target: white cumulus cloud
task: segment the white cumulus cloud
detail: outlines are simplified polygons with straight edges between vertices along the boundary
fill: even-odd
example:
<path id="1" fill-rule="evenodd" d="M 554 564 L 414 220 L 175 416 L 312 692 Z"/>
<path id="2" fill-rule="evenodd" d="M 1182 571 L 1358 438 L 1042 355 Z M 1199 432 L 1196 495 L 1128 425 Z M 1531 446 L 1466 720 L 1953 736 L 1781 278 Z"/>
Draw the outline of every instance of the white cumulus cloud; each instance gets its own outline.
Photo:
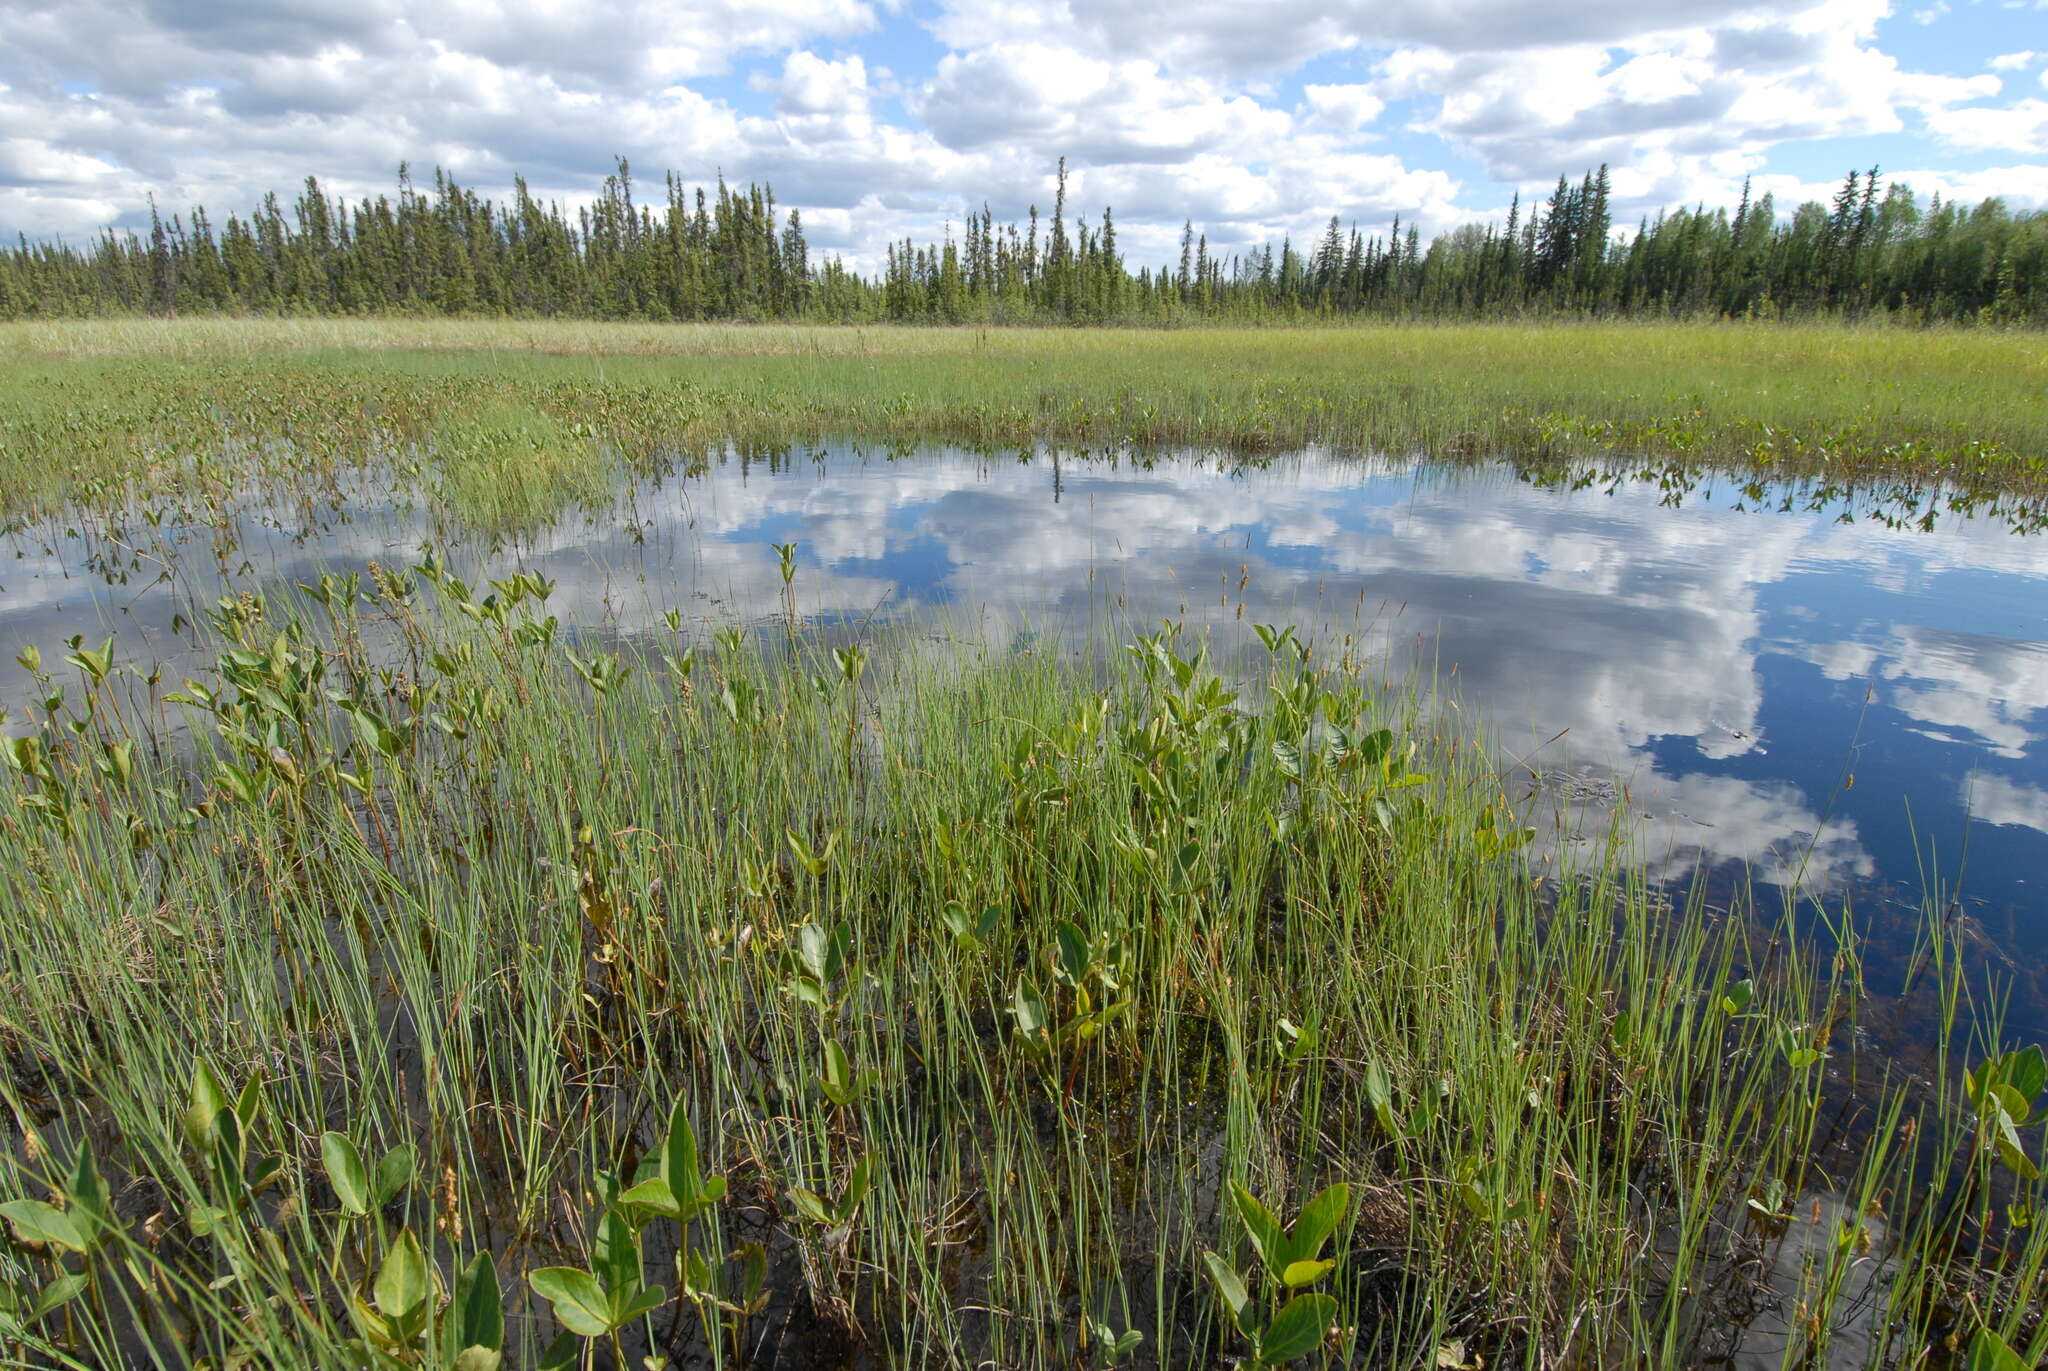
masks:
<path id="1" fill-rule="evenodd" d="M 1191 216 L 1219 254 L 1319 232 L 1332 215 L 1373 232 L 1397 215 L 1431 233 L 1500 211 L 1511 193 L 1540 194 L 1559 172 L 1612 164 L 1618 221 L 1674 203 L 1730 203 L 1746 174 L 1788 190 L 1801 183 L 1773 163 L 1783 150 L 1920 134 L 1912 152 L 1879 161 L 1925 163 L 1930 146 L 1959 160 L 1927 171 L 1946 193 L 2001 194 L 2018 208 L 2048 201 L 2048 102 L 2004 90 L 2042 57 L 2007 43 L 1982 49 L 1973 76 L 1926 71 L 1882 39 L 1886 0 L 1592 0 L 1566 8 L 1510 0 L 1278 0 L 1250 7 L 1237 0 L 944 0 L 920 13 L 892 0 L 689 0 L 663 5 L 538 0 L 0 0 L 0 232 L 74 237 L 147 223 L 149 195 L 171 210 L 202 202 L 218 217 L 295 190 L 308 173 L 350 198 L 390 191 L 401 161 L 500 194 L 521 174 L 540 196 L 575 204 L 625 155 L 640 172 L 772 181 L 782 204 L 802 207 L 817 244 L 872 269 L 888 239 L 935 235 L 987 202 L 1001 220 L 1051 208 L 1053 164 L 1068 157 L 1074 210 L 1093 216 L 1113 205 L 1127 254 L 1154 263 L 1175 255 L 1181 219 Z"/>

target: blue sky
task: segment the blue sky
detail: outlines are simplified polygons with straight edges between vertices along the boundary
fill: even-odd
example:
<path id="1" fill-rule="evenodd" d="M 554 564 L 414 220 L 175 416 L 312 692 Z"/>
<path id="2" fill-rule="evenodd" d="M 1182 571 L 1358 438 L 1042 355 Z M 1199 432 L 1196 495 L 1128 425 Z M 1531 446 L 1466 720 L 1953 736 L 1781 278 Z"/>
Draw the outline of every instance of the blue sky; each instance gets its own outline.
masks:
<path id="1" fill-rule="evenodd" d="M 1748 175 L 1787 209 L 1872 164 L 1926 192 L 2048 206 L 2048 0 L 1582 0 L 1569 7 L 1502 0 L 1120 0 L 703 0 L 667 5 L 471 0 L 0 0 L 0 232 L 75 236 L 146 221 L 148 195 L 171 208 L 203 202 L 219 217 L 312 174 L 349 197 L 389 190 L 402 159 L 495 192 L 522 173 L 539 193 L 571 202 L 589 195 L 619 153 L 650 180 L 669 167 L 689 178 L 765 179 L 804 214 L 815 246 L 870 268 L 889 238 L 935 235 L 986 201 L 1003 220 L 1050 205 L 1053 165 L 1069 158 L 1075 209 L 1093 219 L 1109 204 L 1133 263 L 1168 259 L 1187 216 L 1223 251 L 1318 234 L 1331 215 L 1375 229 L 1398 215 L 1431 231 L 1489 216 L 1601 161 L 1613 166 L 1619 223 L 1679 202 L 1731 203 Z"/>

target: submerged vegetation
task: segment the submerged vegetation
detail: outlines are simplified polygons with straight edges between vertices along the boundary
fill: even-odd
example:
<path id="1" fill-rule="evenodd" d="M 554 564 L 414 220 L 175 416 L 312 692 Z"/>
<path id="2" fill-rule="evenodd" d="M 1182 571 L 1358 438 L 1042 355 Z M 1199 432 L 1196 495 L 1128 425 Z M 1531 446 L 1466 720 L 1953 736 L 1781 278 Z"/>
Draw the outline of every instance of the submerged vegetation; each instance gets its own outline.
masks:
<path id="1" fill-rule="evenodd" d="M 70 501 L 103 508 L 133 498 L 219 499 L 251 480 L 320 487 L 374 459 L 434 466 L 462 505 L 573 498 L 617 464 L 727 441 L 782 446 L 847 435 L 880 442 L 943 440 L 1014 450 L 1045 442 L 1110 451 L 1179 445 L 1254 455 L 1319 443 L 1344 450 L 1510 458 L 1535 465 L 1587 459 L 1910 492 L 1899 503 L 2004 501 L 2038 511 L 2048 478 L 2048 351 L 2028 333 L 1720 325 L 1481 325 L 1297 330 L 1048 331 L 746 328 L 454 322 L 177 320 L 0 325 L 10 365 L 0 371 L 0 506 L 16 519 Z"/>
<path id="2" fill-rule="evenodd" d="M 1290 240 L 1225 255 L 1189 220 L 1175 263 L 1128 265 L 1108 206 L 1094 223 L 1070 214 L 1064 161 L 1047 217 L 999 225 L 987 204 L 969 212 L 959 241 L 890 243 L 881 272 L 863 277 L 834 257 L 814 262 L 799 212 L 780 213 L 771 187 L 690 189 L 670 173 L 656 203 L 637 196 L 624 160 L 587 208 L 539 203 L 518 180 L 509 203 L 493 202 L 437 170 L 431 192 L 418 189 L 402 167 L 397 196 L 346 202 L 309 177 L 288 211 L 274 193 L 246 217 L 231 215 L 217 232 L 203 208 L 163 220 L 152 207 L 149 234 L 106 232 L 87 248 L 47 242 L 0 251 L 0 318 L 146 314 L 416 314 L 652 320 L 755 319 L 961 323 L 1271 321 L 1340 317 L 1508 317 L 1562 313 L 1606 316 L 1764 318 L 1811 315 L 2023 325 L 2048 320 L 2048 216 L 1988 199 L 1972 207 L 1883 182 L 1878 169 L 1851 173 L 1830 203 L 1809 202 L 1782 216 L 1768 193 L 1724 209 L 1680 208 L 1615 237 L 1606 166 L 1573 184 L 1563 176 L 1545 204 L 1513 205 L 1504 223 L 1466 225 L 1423 244 L 1415 225 L 1362 230 L 1334 215 L 1313 245 Z"/>
<path id="3" fill-rule="evenodd" d="M 1532 873 L 1524 825 L 1488 752 L 1420 697 L 1372 693 L 1341 649 L 1262 624 L 1263 666 L 1227 677 L 1172 623 L 1087 659 L 804 627 L 605 641 L 559 622 L 537 572 L 466 586 L 429 552 L 421 564 L 221 600 L 203 615 L 217 662 L 190 681 L 142 680 L 112 648 L 81 641 L 22 654 L 40 702 L 0 753 L 0 1099 L 9 1127 L 0 1334 L 15 1365 L 92 1366 L 1158 1365 L 1667 1366 L 1715 1360 L 1745 1337 L 1817 1366 L 1839 1345 L 1886 1364 L 2034 1365 L 2048 1340 L 2039 1318 L 2042 1056 L 1998 1051 L 1994 1002 L 1973 997 L 1948 923 L 1930 916 L 1914 961 L 1937 1046 L 1917 1077 L 1858 1056 L 1867 995 L 1849 920 L 1818 941 L 1793 910 L 1673 906 L 1632 876 L 1626 834 Z"/>

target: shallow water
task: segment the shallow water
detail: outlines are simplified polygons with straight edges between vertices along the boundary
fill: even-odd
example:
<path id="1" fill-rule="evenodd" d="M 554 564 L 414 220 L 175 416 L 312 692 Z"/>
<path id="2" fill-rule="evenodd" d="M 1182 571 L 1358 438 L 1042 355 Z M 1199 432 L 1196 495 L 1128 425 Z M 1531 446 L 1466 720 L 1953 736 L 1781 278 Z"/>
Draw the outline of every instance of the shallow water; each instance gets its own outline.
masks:
<path id="1" fill-rule="evenodd" d="M 113 527 L 55 522 L 0 539 L 0 652 L 37 644 L 54 663 L 68 635 L 116 636 L 118 659 L 174 682 L 195 651 L 188 623 L 220 593 L 314 580 L 321 571 L 415 563 L 427 543 L 472 580 L 530 566 L 559 581 L 549 606 L 568 630 L 634 634 L 676 608 L 694 623 L 773 619 L 784 611 L 776 543 L 795 543 L 797 612 L 843 625 L 924 616 L 940 631 L 1088 645 L 1174 618 L 1209 631 L 1219 654 L 1259 655 L 1253 624 L 1295 622 L 1327 652 L 1345 651 L 1388 680 L 1432 679 L 1495 731 L 1516 763 L 1506 781 L 1552 844 L 1584 842 L 1620 810 L 1636 821 L 1646 866 L 1661 879 L 1698 870 L 1843 904 L 1896 954 L 1930 891 L 1952 898 L 1989 964 L 2014 978 L 2013 1028 L 2032 1036 L 2048 1029 L 2048 984 L 2038 983 L 2048 929 L 2048 544 L 1993 518 L 1944 513 L 1928 528 L 1869 515 L 1845 499 L 1758 501 L 1726 482 L 1675 493 L 1660 479 L 1601 480 L 1579 490 L 1532 485 L 1507 466 L 1453 468 L 1302 453 L 1253 466 L 1213 459 L 998 458 L 942 449 L 890 456 L 840 447 L 765 461 L 727 457 L 627 489 L 614 509 L 576 512 L 509 543 L 458 530 L 428 496 L 392 501 L 390 483 L 364 476 L 337 506 L 252 501 L 219 529 L 132 517 Z M 26 673 L 0 671 L 0 702 L 16 725 L 34 701 Z"/>

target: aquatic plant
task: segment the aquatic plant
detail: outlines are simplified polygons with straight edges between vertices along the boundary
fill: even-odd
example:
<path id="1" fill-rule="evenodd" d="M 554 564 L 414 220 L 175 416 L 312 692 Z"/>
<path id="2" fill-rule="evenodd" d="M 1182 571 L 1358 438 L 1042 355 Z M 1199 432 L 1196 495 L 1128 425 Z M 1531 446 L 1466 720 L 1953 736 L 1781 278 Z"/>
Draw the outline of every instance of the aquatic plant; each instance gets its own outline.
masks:
<path id="1" fill-rule="evenodd" d="M 12 1132 L 0 1171 L 6 1355 L 24 1365 L 509 1366 L 764 1361 L 793 1341 L 929 1365 L 1437 1364 L 1679 1364 L 1724 1350 L 1757 1256 L 1817 1232 L 1797 1277 L 1796 1355 L 1822 1358 L 1848 1307 L 1880 1300 L 1874 1356 L 2039 1350 L 2042 1057 L 1998 1042 L 1997 1001 L 1976 1002 L 1950 924 L 1930 914 L 1921 983 L 1948 1055 L 1916 1081 L 1863 1052 L 1850 1029 L 1868 1008 L 1854 918 L 1821 933 L 1799 908 L 1672 906 L 1637 875 L 1625 834 L 1536 868 L 1490 749 L 1423 694 L 1372 690 L 1342 652 L 1269 624 L 1260 661 L 1226 669 L 1180 624 L 1121 634 L 1130 649 L 1085 657 L 798 626 L 605 641 L 548 628 L 549 582 L 524 570 L 473 588 L 428 555 L 416 566 L 224 599 L 196 614 L 215 660 L 162 697 L 126 655 L 85 643 L 21 654 L 33 701 L 0 754 L 0 1103 Z M 368 634 L 393 634 L 406 667 L 378 665 Z"/>

